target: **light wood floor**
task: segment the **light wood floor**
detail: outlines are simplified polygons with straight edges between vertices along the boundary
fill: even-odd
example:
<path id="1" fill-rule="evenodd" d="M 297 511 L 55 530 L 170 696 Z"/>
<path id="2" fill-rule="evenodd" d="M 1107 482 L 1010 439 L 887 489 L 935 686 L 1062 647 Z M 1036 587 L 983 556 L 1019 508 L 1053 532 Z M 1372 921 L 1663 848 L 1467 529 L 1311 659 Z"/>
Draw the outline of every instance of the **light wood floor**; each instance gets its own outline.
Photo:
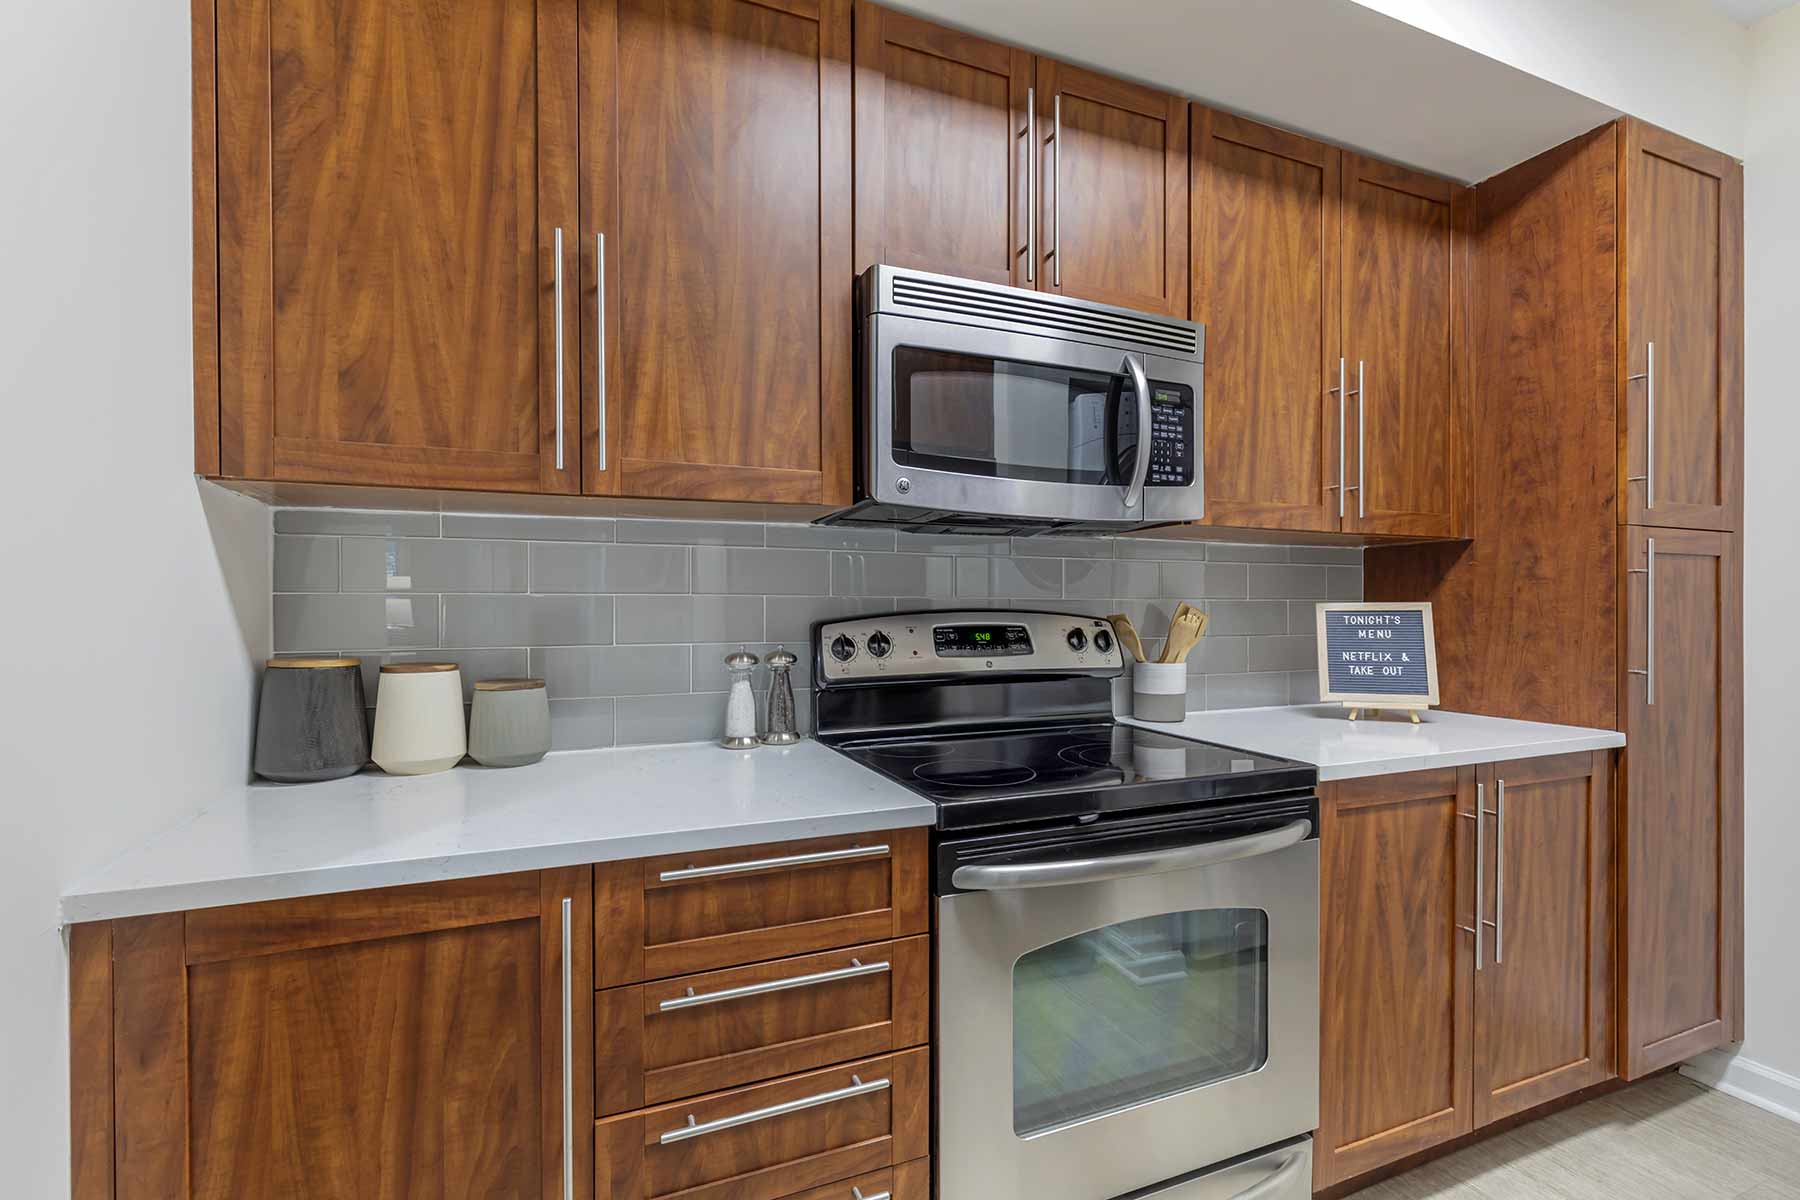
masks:
<path id="1" fill-rule="evenodd" d="M 1800 1197 L 1800 1126 L 1671 1073 L 1658 1077 L 1514 1129 L 1355 1194 L 1355 1200 L 1699 1200 L 1795 1200 Z"/>

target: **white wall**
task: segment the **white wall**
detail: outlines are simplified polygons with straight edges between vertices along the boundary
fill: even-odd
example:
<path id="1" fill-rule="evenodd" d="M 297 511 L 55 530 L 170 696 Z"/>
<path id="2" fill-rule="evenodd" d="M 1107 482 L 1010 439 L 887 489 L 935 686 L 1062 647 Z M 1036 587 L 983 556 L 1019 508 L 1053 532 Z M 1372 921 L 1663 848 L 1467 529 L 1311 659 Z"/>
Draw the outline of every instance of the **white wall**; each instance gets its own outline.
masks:
<path id="1" fill-rule="evenodd" d="M 269 578 L 267 509 L 192 479 L 189 59 L 187 5 L 160 0 L 63 0 L 3 5 L 0 19 L 0 289 L 0 402 L 6 451 L 0 482 L 0 629 L 5 631 L 0 699 L 0 1041 L 0 1192 L 21 1197 L 67 1196 L 66 963 L 58 928 L 57 895 L 74 878 L 246 776 L 255 659 L 266 652 Z"/>
<path id="2" fill-rule="evenodd" d="M 1800 958 L 1793 923 L 1800 910 L 1800 873 L 1795 870 L 1795 847 L 1800 845 L 1800 805 L 1795 805 L 1792 754 L 1794 681 L 1800 678 L 1800 648 L 1789 630 L 1795 599 L 1800 593 L 1800 538 L 1795 538 L 1793 448 L 1800 443 L 1800 408 L 1793 365 L 1794 330 L 1800 325 L 1800 241 L 1793 219 L 1800 206 L 1800 8 L 1792 8 L 1755 25 L 1746 132 L 1746 417 L 1745 642 L 1755 651 L 1746 655 L 1746 1039 L 1735 1059 L 1713 1055 L 1696 1073 L 1750 1097 L 1785 1108 L 1800 1121 Z"/>
<path id="3" fill-rule="evenodd" d="M 1744 117 L 1751 33 L 1705 0 L 1354 0 L 1360 4 L 1601 103 L 1740 157 L 1744 151 Z"/>

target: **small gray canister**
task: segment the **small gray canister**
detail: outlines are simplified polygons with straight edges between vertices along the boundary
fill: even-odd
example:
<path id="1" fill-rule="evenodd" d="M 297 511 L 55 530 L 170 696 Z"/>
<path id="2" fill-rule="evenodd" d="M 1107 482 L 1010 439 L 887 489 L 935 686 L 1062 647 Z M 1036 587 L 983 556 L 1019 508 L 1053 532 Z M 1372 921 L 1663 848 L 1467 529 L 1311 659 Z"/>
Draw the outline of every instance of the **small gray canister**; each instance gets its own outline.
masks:
<path id="1" fill-rule="evenodd" d="M 495 679 L 476 682 L 473 689 L 468 746 L 469 755 L 486 767 L 508 767 L 526 765 L 541 760 L 550 749 L 550 726 L 545 683 L 540 679 Z"/>

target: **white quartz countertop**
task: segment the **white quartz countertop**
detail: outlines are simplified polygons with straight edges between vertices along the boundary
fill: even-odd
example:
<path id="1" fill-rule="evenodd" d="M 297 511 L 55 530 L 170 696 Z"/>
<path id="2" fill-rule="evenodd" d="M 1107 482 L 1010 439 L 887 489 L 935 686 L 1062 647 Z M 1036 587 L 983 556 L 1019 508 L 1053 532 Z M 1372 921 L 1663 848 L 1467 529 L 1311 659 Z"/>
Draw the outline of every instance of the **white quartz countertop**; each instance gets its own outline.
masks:
<path id="1" fill-rule="evenodd" d="M 731 751 L 710 743 L 558 753 L 530 766 L 502 770 L 465 766 L 431 776 L 393 777 L 369 771 L 338 781 L 301 785 L 246 785 L 112 861 L 61 897 L 62 920 L 69 923 L 803 838 L 929 825 L 937 819 L 934 803 L 810 740 L 789 747 Z"/>
<path id="2" fill-rule="evenodd" d="M 1335 705 L 1306 705 L 1191 713 L 1181 723 L 1126 721 L 1150 729 L 1316 765 L 1321 782 L 1446 767 L 1623 747 L 1625 736 L 1616 731 L 1522 721 L 1439 710 L 1423 711 L 1416 726 L 1402 713 L 1348 720 L 1346 709 Z"/>

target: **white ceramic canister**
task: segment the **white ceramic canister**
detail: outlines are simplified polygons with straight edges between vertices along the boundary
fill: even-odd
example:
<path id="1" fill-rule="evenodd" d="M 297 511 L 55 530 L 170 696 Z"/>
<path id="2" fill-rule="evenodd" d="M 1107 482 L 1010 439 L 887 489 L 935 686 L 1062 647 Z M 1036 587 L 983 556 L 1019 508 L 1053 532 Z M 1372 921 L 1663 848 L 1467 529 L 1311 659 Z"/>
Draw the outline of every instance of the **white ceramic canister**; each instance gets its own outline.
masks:
<path id="1" fill-rule="evenodd" d="M 469 755 L 482 765 L 492 767 L 522 766 L 540 761 L 550 749 L 550 725 L 545 682 L 540 679 L 494 679 L 478 681 L 474 686 L 469 733 Z"/>
<path id="2" fill-rule="evenodd" d="M 371 757 L 387 773 L 401 775 L 427 774 L 452 768 L 463 756 L 467 747 L 460 672 L 454 663 L 402 662 L 385 664 L 380 671 Z"/>
<path id="3" fill-rule="evenodd" d="M 1133 701 L 1132 708 L 1134 717 L 1141 720 L 1164 722 L 1180 722 L 1186 718 L 1187 667 L 1185 663 L 1153 663 L 1141 662 L 1134 665 L 1132 672 Z"/>

